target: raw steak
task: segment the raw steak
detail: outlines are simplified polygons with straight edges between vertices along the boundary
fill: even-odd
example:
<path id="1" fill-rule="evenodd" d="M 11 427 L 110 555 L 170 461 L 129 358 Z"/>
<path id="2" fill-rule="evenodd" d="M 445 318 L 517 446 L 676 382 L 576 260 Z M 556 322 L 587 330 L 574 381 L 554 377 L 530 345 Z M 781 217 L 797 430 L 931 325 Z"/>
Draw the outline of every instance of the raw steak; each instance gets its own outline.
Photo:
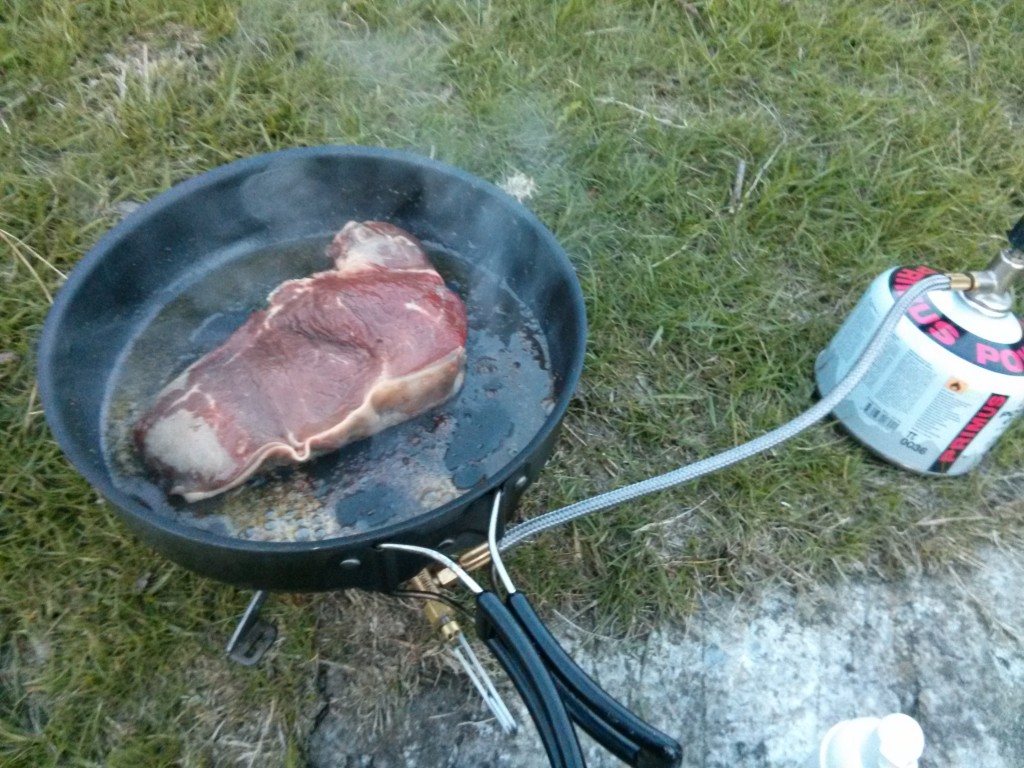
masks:
<path id="1" fill-rule="evenodd" d="M 430 264 L 419 243 L 405 231 L 384 222 L 348 222 L 327 248 L 337 268 L 283 283 L 269 295 L 269 308 L 254 313 L 221 345 L 190 366 L 166 386 L 134 429 L 135 442 L 146 462 L 166 479 L 170 492 L 193 502 L 238 486 L 262 466 L 303 461 L 416 416 L 450 398 L 459 388 L 463 378 L 466 332 L 465 307 Z"/>

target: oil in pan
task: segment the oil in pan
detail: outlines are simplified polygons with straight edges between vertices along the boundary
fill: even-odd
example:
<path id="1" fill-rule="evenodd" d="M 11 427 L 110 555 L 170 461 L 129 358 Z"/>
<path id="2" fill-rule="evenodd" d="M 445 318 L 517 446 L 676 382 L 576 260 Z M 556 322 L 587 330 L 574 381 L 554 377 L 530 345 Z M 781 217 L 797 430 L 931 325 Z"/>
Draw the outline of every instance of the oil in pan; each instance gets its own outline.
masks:
<path id="1" fill-rule="evenodd" d="M 1024 218 L 1009 232 L 1010 247 L 1002 251 L 985 271 L 973 274 L 978 281 L 972 291 L 938 291 L 925 294 L 901 319 L 878 361 L 856 388 L 832 412 L 847 431 L 881 457 L 910 470 L 931 475 L 960 475 L 973 469 L 1024 407 L 1024 335 L 1020 319 L 1012 314 L 1011 285 L 1024 271 Z M 820 394 L 830 392 L 854 364 L 888 310 L 911 285 L 938 271 L 925 266 L 892 268 L 875 279 L 816 363 L 815 374 Z"/>

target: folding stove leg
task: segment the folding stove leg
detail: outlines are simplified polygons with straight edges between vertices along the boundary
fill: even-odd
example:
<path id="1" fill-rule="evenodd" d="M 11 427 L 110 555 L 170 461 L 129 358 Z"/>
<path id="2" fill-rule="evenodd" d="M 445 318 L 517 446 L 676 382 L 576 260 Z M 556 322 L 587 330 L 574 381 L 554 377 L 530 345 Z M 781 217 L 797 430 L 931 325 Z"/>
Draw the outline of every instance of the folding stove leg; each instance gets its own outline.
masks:
<path id="1" fill-rule="evenodd" d="M 226 648 L 226 654 L 230 659 L 243 666 L 251 666 L 257 664 L 273 644 L 277 635 L 277 628 L 273 625 L 259 618 L 260 611 L 268 596 L 268 592 L 261 590 L 256 592 L 236 628 Z"/>

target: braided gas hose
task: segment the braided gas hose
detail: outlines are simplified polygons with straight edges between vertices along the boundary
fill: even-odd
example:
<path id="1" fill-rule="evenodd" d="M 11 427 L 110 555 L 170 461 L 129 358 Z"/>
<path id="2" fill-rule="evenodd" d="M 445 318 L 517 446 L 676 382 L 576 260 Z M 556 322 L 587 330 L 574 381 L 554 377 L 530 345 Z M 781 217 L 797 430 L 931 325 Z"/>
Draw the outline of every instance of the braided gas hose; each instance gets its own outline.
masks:
<path id="1" fill-rule="evenodd" d="M 718 454 L 654 477 L 583 500 L 524 522 L 509 529 L 499 543 L 499 550 L 505 551 L 549 529 L 601 510 L 659 491 L 694 480 L 732 465 L 781 444 L 825 417 L 858 385 L 880 354 L 896 325 L 913 303 L 922 295 L 930 291 L 969 288 L 973 282 L 970 276 L 959 274 L 937 274 L 923 279 L 909 288 L 890 309 L 855 364 L 837 386 L 811 407 L 787 423 L 759 437 Z"/>

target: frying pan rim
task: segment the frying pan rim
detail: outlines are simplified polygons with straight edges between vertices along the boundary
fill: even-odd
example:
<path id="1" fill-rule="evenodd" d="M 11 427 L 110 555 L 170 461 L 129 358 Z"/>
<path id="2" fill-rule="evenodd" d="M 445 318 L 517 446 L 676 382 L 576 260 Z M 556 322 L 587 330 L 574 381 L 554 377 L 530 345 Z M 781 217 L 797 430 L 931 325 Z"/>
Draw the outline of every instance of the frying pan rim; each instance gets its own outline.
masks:
<path id="1" fill-rule="evenodd" d="M 121 513 L 132 516 L 166 534 L 223 549 L 253 554 L 295 553 L 335 549 L 346 550 L 418 532 L 499 488 L 524 467 L 547 438 L 558 427 L 573 396 L 583 369 L 587 328 L 585 311 L 575 313 L 573 332 L 582 342 L 582 350 L 572 359 L 562 378 L 562 388 L 544 421 L 524 447 L 482 484 L 441 505 L 391 525 L 382 525 L 365 532 L 305 542 L 259 541 L 223 535 L 178 521 L 151 510 L 135 510 L 142 505 L 110 481 L 111 469 L 99 474 L 91 469 L 93 462 L 84 455 L 90 449 L 60 437 L 68 432 L 61 411 L 45 407 L 57 395 L 51 363 L 58 343 L 57 334 L 65 316 L 95 270 L 101 268 L 108 253 L 139 226 L 185 198 L 235 175 L 250 175 L 278 160 L 332 157 L 349 157 L 402 163 L 448 177 L 479 192 L 484 197 L 505 207 L 513 218 L 524 222 L 562 262 L 563 267 L 575 277 L 575 268 L 553 233 L 527 208 L 496 185 L 455 166 L 405 150 L 363 145 L 325 145 L 295 147 L 249 156 L 214 167 L 183 180 L 153 197 L 107 231 L 74 266 L 60 289 L 47 316 L 38 342 L 37 377 L 45 418 L 61 448 L 77 472 Z M 568 284 L 582 308 L 583 294 L 577 278 Z"/>

